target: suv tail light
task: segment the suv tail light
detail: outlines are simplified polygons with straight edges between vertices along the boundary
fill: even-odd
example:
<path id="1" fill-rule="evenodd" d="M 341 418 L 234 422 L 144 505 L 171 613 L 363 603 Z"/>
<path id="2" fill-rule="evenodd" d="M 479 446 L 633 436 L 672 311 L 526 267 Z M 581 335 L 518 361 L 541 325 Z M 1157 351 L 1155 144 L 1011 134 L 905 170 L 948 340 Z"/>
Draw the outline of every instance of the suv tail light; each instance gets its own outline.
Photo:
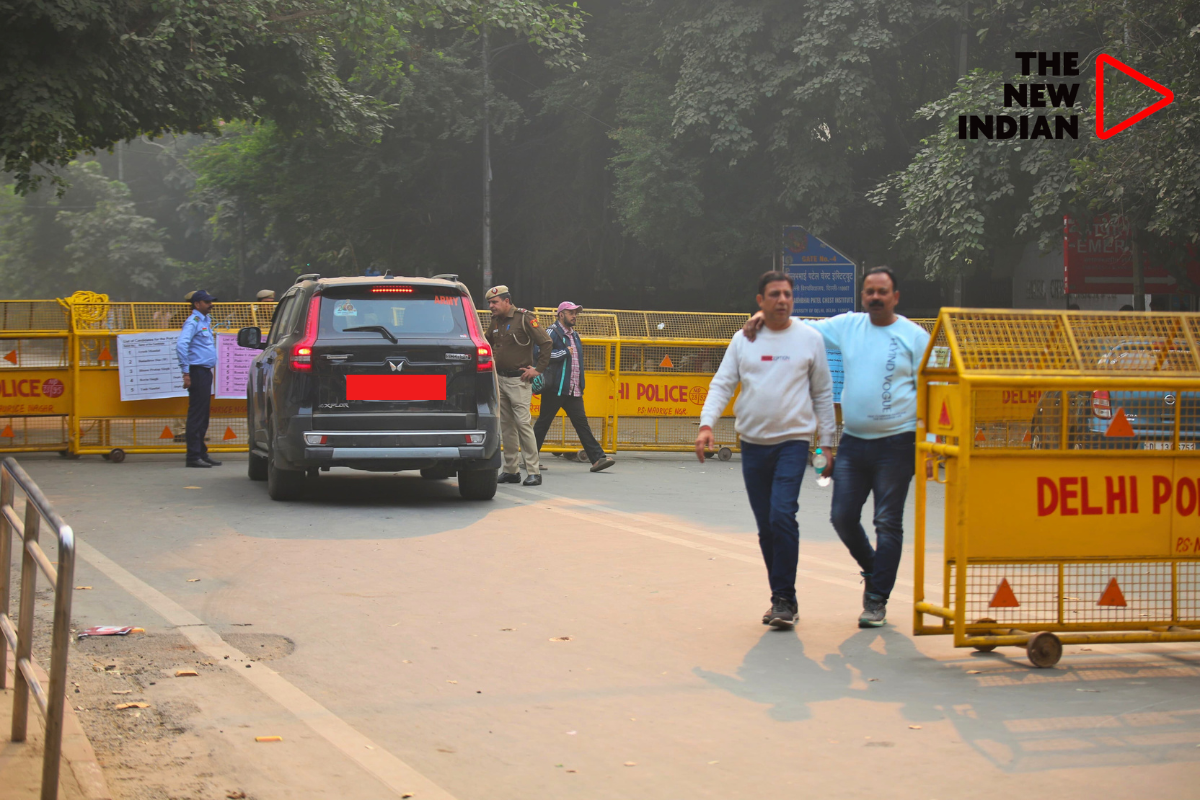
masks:
<path id="1" fill-rule="evenodd" d="M 305 325 L 304 338 L 293 346 L 289 363 L 292 370 L 299 372 L 312 372 L 312 365 L 313 349 L 317 339 L 321 296 L 315 295 L 311 298 Z"/>
<path id="2" fill-rule="evenodd" d="M 1112 415 L 1109 392 L 1107 391 L 1093 391 L 1091 403 L 1093 416 L 1102 419 L 1110 419 Z"/>
<path id="3" fill-rule="evenodd" d="M 464 307 L 468 320 L 468 325 L 472 340 L 477 350 L 477 372 L 491 372 L 494 368 L 494 364 L 492 348 L 483 335 L 479 325 L 477 312 L 464 302 Z"/>

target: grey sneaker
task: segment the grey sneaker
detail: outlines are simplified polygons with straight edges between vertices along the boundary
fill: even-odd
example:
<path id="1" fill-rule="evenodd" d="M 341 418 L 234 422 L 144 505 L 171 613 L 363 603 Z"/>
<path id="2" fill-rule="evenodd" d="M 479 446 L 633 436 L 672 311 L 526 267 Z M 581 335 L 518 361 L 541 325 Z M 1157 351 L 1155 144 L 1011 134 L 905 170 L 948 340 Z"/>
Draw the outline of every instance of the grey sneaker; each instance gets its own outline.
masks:
<path id="1" fill-rule="evenodd" d="M 887 600 L 875 594 L 867 593 L 864 598 L 863 611 L 859 618 L 858 623 L 860 628 L 871 628 L 884 626 L 886 619 Z"/>
<path id="2" fill-rule="evenodd" d="M 776 596 L 772 598 L 772 606 L 767 616 L 766 623 L 777 629 L 789 629 L 793 627 L 797 618 L 798 606 L 796 601 Z"/>

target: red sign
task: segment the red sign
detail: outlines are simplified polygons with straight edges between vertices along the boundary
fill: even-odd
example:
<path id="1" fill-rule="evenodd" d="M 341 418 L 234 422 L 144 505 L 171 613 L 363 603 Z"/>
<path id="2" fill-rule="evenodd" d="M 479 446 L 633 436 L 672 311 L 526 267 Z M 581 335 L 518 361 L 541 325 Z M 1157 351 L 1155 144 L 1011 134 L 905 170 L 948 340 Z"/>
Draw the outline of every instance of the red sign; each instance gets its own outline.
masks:
<path id="1" fill-rule="evenodd" d="M 42 395 L 51 398 L 56 398 L 61 396 L 65 391 L 65 384 L 60 380 L 55 378 L 51 378 L 44 381 L 42 385 Z"/>
<path id="2" fill-rule="evenodd" d="M 446 375 L 418 375 L 402 376 L 380 375 L 348 375 L 346 379 L 346 397 L 348 401 L 422 401 L 446 399 Z"/>
<path id="3" fill-rule="evenodd" d="M 1096 216 L 1086 228 L 1081 228 L 1070 216 L 1064 216 L 1064 291 L 1068 294 L 1129 294 L 1133 292 L 1132 259 L 1128 226 L 1123 217 L 1116 213 Z M 1165 268 L 1153 264 L 1143 254 L 1143 279 L 1145 292 L 1149 294 L 1172 294 L 1177 292 L 1177 283 Z M 1189 279 L 1200 283 L 1200 263 L 1193 259 L 1187 265 Z"/>

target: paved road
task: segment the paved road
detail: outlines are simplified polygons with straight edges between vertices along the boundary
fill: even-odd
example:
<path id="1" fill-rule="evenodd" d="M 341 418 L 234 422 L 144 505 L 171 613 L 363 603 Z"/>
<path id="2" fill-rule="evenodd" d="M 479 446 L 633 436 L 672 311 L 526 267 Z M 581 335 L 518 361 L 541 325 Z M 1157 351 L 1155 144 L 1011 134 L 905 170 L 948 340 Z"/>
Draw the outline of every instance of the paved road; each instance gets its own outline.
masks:
<path id="1" fill-rule="evenodd" d="M 94 587 L 76 594 L 78 624 L 134 623 L 169 642 L 186 635 L 205 661 L 201 679 L 147 687 L 191 704 L 187 724 L 214 768 L 260 797 L 429 798 L 723 798 L 998 798 L 1031 794 L 1065 798 L 1195 797 L 1200 762 L 1200 646 L 1071 647 L 1056 670 L 1033 670 L 1015 648 L 986 655 L 952 648 L 947 638 L 910 636 L 910 581 L 902 580 L 890 610 L 894 626 L 871 632 L 855 628 L 861 590 L 855 569 L 827 523 L 829 495 L 808 478 L 802 494 L 801 622 L 794 633 L 771 632 L 758 622 L 769 596 L 736 461 L 699 465 L 689 455 L 623 455 L 614 470 L 593 476 L 585 466 L 553 458 L 542 489 L 505 486 L 491 504 L 460 501 L 454 482 L 336 471 L 320 478 L 309 501 L 273 504 L 237 457 L 210 471 L 186 470 L 178 458 L 132 456 L 123 464 L 32 456 L 21 460 L 86 542 L 76 583 Z M 270 661 L 249 661 L 273 642 L 287 642 Z M 254 744 L 259 732 L 284 735 L 282 745 Z M 82 663 L 98 641 L 81 643 L 73 658 Z M 911 578 L 911 552 L 901 574 Z"/>

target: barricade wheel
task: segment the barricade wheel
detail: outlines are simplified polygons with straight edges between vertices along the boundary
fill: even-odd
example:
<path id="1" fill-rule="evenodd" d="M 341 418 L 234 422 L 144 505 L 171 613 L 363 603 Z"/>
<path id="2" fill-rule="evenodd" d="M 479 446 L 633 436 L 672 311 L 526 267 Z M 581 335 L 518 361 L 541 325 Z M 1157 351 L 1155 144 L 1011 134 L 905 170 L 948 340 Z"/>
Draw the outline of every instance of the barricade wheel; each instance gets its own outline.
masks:
<path id="1" fill-rule="evenodd" d="M 733 454 L 731 448 L 727 447 L 721 447 L 717 453 L 717 458 L 721 461 L 727 462 L 731 460 Z"/>
<path id="2" fill-rule="evenodd" d="M 590 463 L 590 461 L 586 450 L 580 449 L 575 455 L 577 461 L 581 463 Z"/>
<path id="3" fill-rule="evenodd" d="M 979 652 L 991 652 L 995 650 L 998 645 L 974 645 L 974 649 Z M 989 618 L 982 618 L 977 620 L 975 624 L 995 624 L 997 620 Z"/>
<path id="4" fill-rule="evenodd" d="M 1054 666 L 1062 657 L 1062 643 L 1056 635 L 1047 631 L 1042 631 L 1031 637 L 1027 644 L 1027 655 L 1033 665 L 1040 668 L 1046 668 Z"/>
<path id="5" fill-rule="evenodd" d="M 105 457 L 113 463 L 120 463 L 124 462 L 126 458 L 126 454 L 124 450 L 119 448 L 115 448 Z"/>

